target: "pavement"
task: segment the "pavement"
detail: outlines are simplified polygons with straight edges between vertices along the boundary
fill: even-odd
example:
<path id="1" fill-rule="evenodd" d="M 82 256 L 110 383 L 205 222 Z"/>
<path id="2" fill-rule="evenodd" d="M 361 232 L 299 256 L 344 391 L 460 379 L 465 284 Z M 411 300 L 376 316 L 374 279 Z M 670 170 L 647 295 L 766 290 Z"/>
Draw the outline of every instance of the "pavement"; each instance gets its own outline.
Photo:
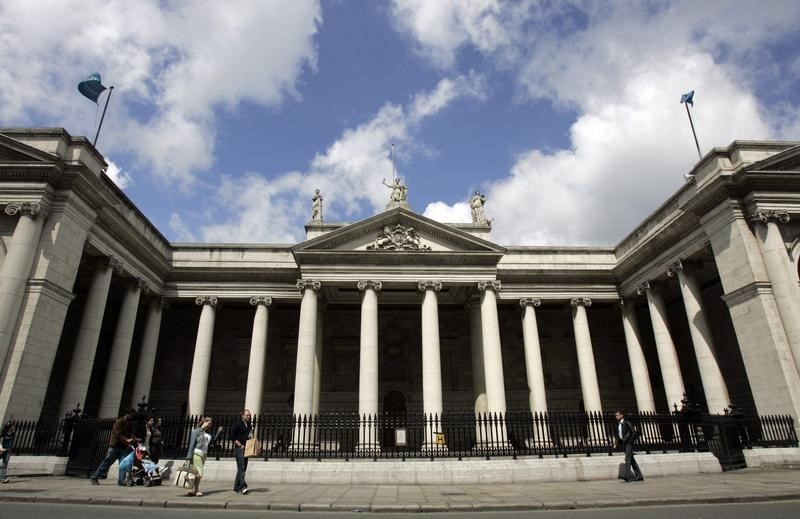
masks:
<path id="1" fill-rule="evenodd" d="M 100 485 L 91 485 L 88 479 L 64 477 L 13 477 L 9 483 L 0 485 L 0 501 L 78 504 L 122 505 L 135 507 L 206 508 L 253 510 L 400 512 L 497 511 L 588 508 L 703 503 L 754 502 L 800 498 L 800 467 L 787 466 L 761 469 L 752 468 L 722 473 L 648 478 L 644 481 L 627 483 L 620 480 L 609 480 L 562 483 L 430 485 L 253 485 L 247 495 L 234 494 L 229 483 L 211 482 L 202 485 L 203 497 L 189 497 L 186 491 L 166 481 L 159 487 L 118 487 L 113 479 L 101 480 Z"/>

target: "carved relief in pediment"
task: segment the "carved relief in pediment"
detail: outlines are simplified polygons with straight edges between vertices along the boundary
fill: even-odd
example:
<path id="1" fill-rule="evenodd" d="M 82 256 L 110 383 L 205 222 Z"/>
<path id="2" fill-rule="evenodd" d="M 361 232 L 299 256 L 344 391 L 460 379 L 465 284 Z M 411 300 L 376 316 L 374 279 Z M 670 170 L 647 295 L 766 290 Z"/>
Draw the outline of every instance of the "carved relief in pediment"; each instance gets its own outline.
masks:
<path id="1" fill-rule="evenodd" d="M 366 246 L 367 250 L 401 250 L 428 251 L 432 249 L 427 245 L 421 244 L 421 240 L 413 227 L 396 224 L 393 228 L 387 225 L 383 229 L 372 244 Z"/>

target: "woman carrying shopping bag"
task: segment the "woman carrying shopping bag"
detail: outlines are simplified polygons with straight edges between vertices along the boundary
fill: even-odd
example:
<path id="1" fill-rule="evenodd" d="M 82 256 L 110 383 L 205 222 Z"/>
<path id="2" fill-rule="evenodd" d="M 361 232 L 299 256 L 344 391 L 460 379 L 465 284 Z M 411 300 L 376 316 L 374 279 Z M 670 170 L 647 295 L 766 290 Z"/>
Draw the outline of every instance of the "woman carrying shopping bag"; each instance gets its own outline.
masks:
<path id="1" fill-rule="evenodd" d="M 199 489 L 200 481 L 203 476 L 203 468 L 211 441 L 211 436 L 209 431 L 213 425 L 213 420 L 209 415 L 202 418 L 198 427 L 192 431 L 186 458 L 187 465 L 189 465 L 195 474 L 194 481 L 188 496 L 195 496 L 200 497 L 204 495 Z"/>

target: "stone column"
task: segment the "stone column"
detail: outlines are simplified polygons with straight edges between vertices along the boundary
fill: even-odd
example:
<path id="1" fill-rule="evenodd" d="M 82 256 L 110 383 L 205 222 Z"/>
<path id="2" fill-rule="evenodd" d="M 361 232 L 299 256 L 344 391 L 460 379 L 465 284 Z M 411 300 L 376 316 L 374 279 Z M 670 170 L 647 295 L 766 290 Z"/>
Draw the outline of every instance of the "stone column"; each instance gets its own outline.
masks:
<path id="1" fill-rule="evenodd" d="M 418 290 L 424 293 L 423 298 L 421 316 L 422 342 L 423 411 L 428 420 L 438 419 L 441 428 L 441 417 L 443 409 L 441 373 L 440 345 L 437 292 L 441 290 L 442 282 L 429 280 L 418 283 Z M 436 444 L 436 438 L 431 436 L 431 427 L 426 427 L 424 449 L 437 448 L 442 446 Z M 440 432 L 439 428 L 432 432 Z"/>
<path id="2" fill-rule="evenodd" d="M 531 413 L 547 413 L 547 404 L 540 344 L 535 309 L 541 305 L 541 299 L 527 297 L 520 299 L 519 303 L 522 308 L 522 323 L 526 372 L 529 395 L 529 406 Z"/>
<path id="3" fill-rule="evenodd" d="M 13 337 L 19 316 L 27 282 L 31 272 L 38 248 L 44 222 L 49 212 L 47 207 L 39 203 L 11 203 L 6 206 L 4 211 L 7 216 L 20 215 L 10 242 L 6 256 L 0 268 L 0 370 L 3 365 Z"/>
<path id="4" fill-rule="evenodd" d="M 263 390 L 267 352 L 268 320 L 268 310 L 273 301 L 270 297 L 260 296 L 250 298 L 250 304 L 256 308 L 253 324 L 245 400 L 245 408 L 250 410 L 253 416 L 260 414 L 263 397 Z"/>
<path id="5" fill-rule="evenodd" d="M 484 370 L 488 413 L 493 417 L 500 416 L 505 420 L 506 410 L 505 390 L 498 316 L 497 311 L 496 293 L 500 291 L 502 286 L 500 281 L 489 281 L 487 282 L 478 282 L 477 287 L 480 294 Z M 507 443 L 506 427 L 490 434 L 486 432 L 487 441 L 504 447 Z"/>
<path id="6" fill-rule="evenodd" d="M 166 306 L 165 299 L 155 296 L 149 303 L 142 341 L 130 404 L 132 407 L 143 397 L 149 401 L 150 393 L 160 331 L 163 310 Z"/>
<path id="7" fill-rule="evenodd" d="M 105 418 L 118 417 L 119 413 L 133 335 L 138 309 L 141 290 L 146 287 L 144 281 L 138 280 L 124 287 L 124 294 L 112 344 L 111 356 L 107 367 L 103 393 L 98 411 L 98 417 Z"/>
<path id="8" fill-rule="evenodd" d="M 196 297 L 196 304 L 203 307 L 199 321 L 191 374 L 189 390 L 188 409 L 189 415 L 199 415 L 204 413 L 207 390 L 211 353 L 212 349 L 216 309 L 218 301 L 217 297 Z"/>
<path id="9" fill-rule="evenodd" d="M 94 272 L 81 319 L 80 325 L 62 393 L 59 417 L 64 416 L 78 404 L 84 407 L 89 385 L 108 295 L 113 272 L 121 273 L 123 268 L 122 262 L 111 256 L 104 261 L 98 263 Z"/>
<path id="10" fill-rule="evenodd" d="M 656 412 L 655 405 L 649 373 L 642 347 L 640 334 L 637 322 L 634 304 L 621 300 L 619 305 L 621 310 L 623 326 L 629 362 L 631 370 L 638 412 Z"/>
<path id="11" fill-rule="evenodd" d="M 700 288 L 693 273 L 687 271 L 681 261 L 676 261 L 668 269 L 668 275 L 672 277 L 677 275 L 680 286 L 689 327 L 709 413 L 716 414 L 722 414 L 731 402 L 725 382 L 717 360 L 712 336 L 703 311 Z"/>
<path id="12" fill-rule="evenodd" d="M 372 451 L 380 449 L 376 420 L 378 411 L 378 368 L 379 364 L 378 349 L 378 302 L 377 295 L 383 286 L 380 281 L 368 280 L 370 281 L 358 281 L 357 286 L 362 293 L 360 336 L 359 393 L 359 415 L 362 420 L 367 420 L 359 429 L 359 440 L 358 449 Z"/>
<path id="13" fill-rule="evenodd" d="M 701 217 L 701 224 L 711 243 L 717 270 L 725 293 L 722 297 L 728 307 L 758 414 L 793 414 L 796 432 L 800 435 L 800 379 L 764 263 L 758 241 L 748 224 L 746 216 L 738 202 L 726 200 Z"/>
<path id="14" fill-rule="evenodd" d="M 788 223 L 790 218 L 787 212 L 770 210 L 756 212 L 750 215 L 749 219 L 754 228 L 754 233 L 758 241 L 766 272 L 771 285 L 777 307 L 794 359 L 796 368 L 800 373 L 800 289 L 797 272 L 794 270 L 778 225 Z"/>
<path id="15" fill-rule="evenodd" d="M 323 352 L 323 330 L 324 312 L 326 304 L 322 298 L 318 298 L 318 305 L 316 335 L 314 365 L 314 379 L 312 405 L 312 415 L 319 416 L 321 387 L 322 360 Z"/>
<path id="16" fill-rule="evenodd" d="M 676 350 L 668 325 L 666 308 L 660 293 L 652 288 L 649 282 L 645 282 L 636 290 L 641 295 L 646 295 L 650 314 L 659 361 L 667 402 L 667 409 L 670 410 L 684 398 L 685 390 Z"/>
<path id="17" fill-rule="evenodd" d="M 572 313 L 576 348 L 577 352 L 580 380 L 585 412 L 602 412 L 602 407 L 589 326 L 586 310 L 593 302 L 588 298 L 573 298 L 570 302 L 572 309 Z"/>
<path id="18" fill-rule="evenodd" d="M 308 445 L 313 441 L 310 423 L 302 421 L 310 419 L 313 409 L 314 361 L 315 356 L 318 306 L 318 293 L 321 288 L 321 282 L 312 280 L 298 280 L 297 287 L 302 293 L 296 362 L 294 400 L 294 407 L 293 412 L 300 421 L 295 430 L 292 443 L 297 449 Z"/>
<path id="19" fill-rule="evenodd" d="M 470 299 L 468 306 L 470 317 L 471 362 L 472 366 L 473 397 L 474 407 L 475 414 L 485 414 L 488 410 L 484 369 L 482 327 L 480 297 L 476 295 Z"/>

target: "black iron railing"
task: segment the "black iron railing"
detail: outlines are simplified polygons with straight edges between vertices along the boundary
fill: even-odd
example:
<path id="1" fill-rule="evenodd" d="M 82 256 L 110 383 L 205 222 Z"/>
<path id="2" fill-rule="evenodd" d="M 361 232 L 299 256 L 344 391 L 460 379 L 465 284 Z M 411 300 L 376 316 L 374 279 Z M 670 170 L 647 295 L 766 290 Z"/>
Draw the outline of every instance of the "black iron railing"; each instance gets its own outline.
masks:
<path id="1" fill-rule="evenodd" d="M 543 413 L 512 411 L 505 413 L 476 413 L 469 411 L 446 411 L 438 416 L 419 413 L 365 415 L 346 411 L 330 411 L 313 416 L 284 413 L 268 413 L 253 417 L 255 435 L 261 442 L 264 459 L 383 458 L 411 458 L 523 456 L 557 456 L 607 454 L 616 450 L 617 425 L 612 413 L 553 412 Z M 630 413 L 627 417 L 640 431 L 638 449 L 644 452 L 691 451 L 711 451 L 716 454 L 736 448 L 798 446 L 792 417 L 788 416 L 747 417 L 740 415 Z M 75 417 L 57 422 L 18 422 L 13 451 L 19 454 L 73 456 L 80 448 L 92 458 L 104 455 L 114 419 L 99 420 L 87 417 Z M 161 458 L 185 458 L 191 431 L 199 422 L 199 416 L 162 416 L 162 444 Z M 228 431 L 241 418 L 237 415 L 214 416 L 213 436 L 221 428 L 209 455 L 215 458 L 233 457 L 233 444 Z"/>

